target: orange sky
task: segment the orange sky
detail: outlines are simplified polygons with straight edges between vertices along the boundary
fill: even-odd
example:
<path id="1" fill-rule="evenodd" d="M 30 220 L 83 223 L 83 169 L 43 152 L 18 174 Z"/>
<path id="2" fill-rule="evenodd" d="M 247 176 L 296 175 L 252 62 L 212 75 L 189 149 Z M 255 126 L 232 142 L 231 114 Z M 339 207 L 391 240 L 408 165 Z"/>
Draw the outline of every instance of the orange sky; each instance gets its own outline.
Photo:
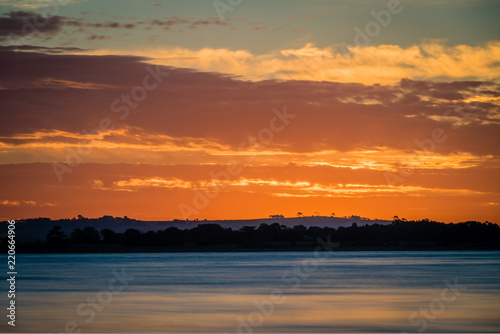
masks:
<path id="1" fill-rule="evenodd" d="M 452 43 L 427 31 L 410 44 L 402 42 L 404 34 L 414 36 L 413 27 L 402 24 L 399 31 L 387 30 L 388 41 L 349 46 L 349 54 L 343 53 L 338 43 L 326 44 L 327 36 L 315 30 L 322 21 L 307 19 L 308 35 L 293 31 L 284 23 L 282 40 L 272 33 L 262 37 L 262 48 L 252 38 L 258 29 L 245 30 L 242 36 L 253 36 L 245 49 L 233 35 L 248 26 L 272 27 L 271 20 L 252 21 L 250 11 L 225 21 L 193 12 L 193 16 L 157 21 L 151 8 L 137 13 L 137 17 L 117 16 L 115 25 L 106 14 L 78 10 L 100 4 L 94 1 L 69 3 L 50 23 L 14 51 L 6 36 L 36 14 L 37 7 L 4 7 L 0 13 L 0 219 L 39 217 L 55 218 L 110 215 L 149 220 L 258 218 L 276 214 L 295 217 L 299 211 L 306 215 L 358 215 L 371 218 L 390 219 L 395 215 L 409 219 L 429 218 L 446 222 L 472 220 L 500 222 L 500 88 L 499 84 L 500 42 L 497 37 L 477 42 L 462 40 Z M 154 28 L 189 24 L 191 29 L 174 31 L 186 37 L 160 44 L 147 32 Z M 333 11 L 321 17 L 340 21 Z M 355 17 L 360 8 L 353 5 L 348 14 Z M 130 34 L 140 33 L 142 37 L 125 42 Z M 219 36 L 229 44 L 223 46 L 211 37 Z M 206 43 L 199 37 L 203 25 Z M 175 32 L 164 27 L 165 37 Z M 479 12 L 485 10 L 466 2 Z M 73 30 L 74 40 L 66 39 Z"/>

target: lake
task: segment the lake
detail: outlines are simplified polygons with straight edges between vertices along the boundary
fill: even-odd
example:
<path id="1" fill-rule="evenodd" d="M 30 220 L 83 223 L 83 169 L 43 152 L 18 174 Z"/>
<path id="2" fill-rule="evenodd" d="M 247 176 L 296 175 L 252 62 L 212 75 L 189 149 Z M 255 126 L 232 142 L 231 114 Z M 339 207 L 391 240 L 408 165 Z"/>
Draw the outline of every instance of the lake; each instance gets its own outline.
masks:
<path id="1" fill-rule="evenodd" d="M 6 316 L 0 326 L 2 332 L 122 332 L 225 332 L 229 333 L 286 332 L 469 332 L 500 331 L 500 251 L 410 251 L 406 252 L 264 252 L 226 253 L 131 253 L 109 254 L 17 254 L 16 327 L 7 326 Z M 8 291 L 7 282 L 2 280 L 1 291 Z"/>

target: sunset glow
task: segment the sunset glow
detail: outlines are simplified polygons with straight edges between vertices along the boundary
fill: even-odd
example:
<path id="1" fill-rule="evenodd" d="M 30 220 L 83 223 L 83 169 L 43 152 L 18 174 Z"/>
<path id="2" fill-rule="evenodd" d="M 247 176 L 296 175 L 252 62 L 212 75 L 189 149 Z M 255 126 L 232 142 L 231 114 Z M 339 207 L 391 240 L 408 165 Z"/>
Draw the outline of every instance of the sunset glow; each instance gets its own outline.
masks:
<path id="1" fill-rule="evenodd" d="M 497 1 L 401 1 L 387 22 L 377 21 L 371 11 L 389 10 L 387 2 L 343 1 L 247 1 L 220 17 L 211 2 L 179 1 L 175 2 L 114 0 L 64 1 L 48 15 L 43 1 L 0 2 L 0 207 L 2 220 L 35 217 L 124 216 L 145 220 L 259 218 L 272 214 L 358 216 L 390 220 L 395 215 L 409 219 L 430 218 L 446 222 L 472 220 L 500 222 L 500 37 L 496 15 L 500 9 Z M 24 21 L 45 20 L 34 32 L 27 33 Z M 378 23 L 378 34 L 370 30 L 369 22 Z M 443 16 L 452 28 L 442 29 Z M 430 14 L 420 23 L 423 12 Z"/>

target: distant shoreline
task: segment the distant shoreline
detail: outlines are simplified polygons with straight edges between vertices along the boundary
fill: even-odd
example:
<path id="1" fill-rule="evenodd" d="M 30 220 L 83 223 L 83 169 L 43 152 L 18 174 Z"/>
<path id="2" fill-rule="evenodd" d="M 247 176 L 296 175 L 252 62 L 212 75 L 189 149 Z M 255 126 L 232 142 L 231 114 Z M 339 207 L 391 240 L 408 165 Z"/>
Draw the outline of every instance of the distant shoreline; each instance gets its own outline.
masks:
<path id="1" fill-rule="evenodd" d="M 216 246 L 183 246 L 153 247 L 144 246 L 132 247 L 126 247 L 119 245 L 83 245 L 67 248 L 51 248 L 32 245 L 20 245 L 19 250 L 19 254 L 62 254 L 69 253 L 67 254 L 129 253 L 209 253 L 232 252 L 236 253 L 255 252 L 314 252 L 318 246 L 303 246 L 259 247 L 246 247 L 222 245 Z M 389 245 L 385 246 L 367 245 L 355 245 L 341 246 L 332 250 L 336 252 L 363 251 L 491 251 L 500 250 L 500 246 L 493 244 L 464 244 L 442 245 L 425 245 Z M 325 251 L 322 247 L 320 251 Z"/>
<path id="2" fill-rule="evenodd" d="M 96 221 L 89 225 L 73 223 L 66 227 L 66 231 L 74 229 L 66 233 L 61 225 L 56 225 L 51 222 L 39 221 L 16 225 L 16 249 L 18 253 L 113 253 L 174 252 L 308 252 L 318 250 L 353 251 L 399 251 L 500 250 L 500 226 L 489 222 L 484 223 L 471 221 L 454 224 L 446 224 L 425 219 L 421 221 L 396 220 L 389 224 L 370 224 L 358 225 L 355 221 L 349 227 L 339 226 L 326 226 L 322 227 L 298 225 L 291 227 L 275 222 L 269 225 L 262 223 L 258 226 L 244 226 L 236 230 L 216 224 L 200 224 L 190 229 L 181 230 L 175 227 L 145 231 L 141 231 L 126 223 L 118 222 L 107 224 L 103 221 Z M 7 249 L 7 235 L 0 236 L 0 247 Z M 36 234 L 38 239 L 29 238 Z"/>

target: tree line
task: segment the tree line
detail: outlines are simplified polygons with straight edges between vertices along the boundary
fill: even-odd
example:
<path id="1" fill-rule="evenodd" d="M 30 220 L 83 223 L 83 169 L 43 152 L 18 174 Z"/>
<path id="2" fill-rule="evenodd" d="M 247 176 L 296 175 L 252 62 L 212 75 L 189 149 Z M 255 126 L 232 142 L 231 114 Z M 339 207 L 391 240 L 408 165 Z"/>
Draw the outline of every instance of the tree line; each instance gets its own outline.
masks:
<path id="1" fill-rule="evenodd" d="M 289 227 L 278 223 L 268 224 L 262 224 L 258 227 L 246 226 L 240 229 L 224 228 L 217 224 L 201 224 L 194 228 L 182 230 L 173 226 L 163 230 L 143 232 L 133 228 L 128 229 L 122 234 L 109 229 L 98 231 L 95 227 L 89 226 L 82 228 L 76 228 L 68 237 L 62 230 L 61 226 L 56 225 L 48 233 L 46 239 L 46 245 L 50 247 L 65 247 L 75 244 L 115 244 L 138 247 L 149 246 L 169 246 L 192 245 L 204 246 L 219 245 L 237 245 L 245 247 L 265 246 L 274 243 L 284 243 L 315 242 L 320 239 L 343 243 L 419 243 L 426 242 L 444 244 L 467 243 L 493 243 L 500 246 L 500 226 L 489 222 L 466 221 L 468 222 L 446 224 L 426 219 L 417 221 L 408 221 L 396 219 L 390 224 L 367 224 L 359 226 L 355 223 L 348 227 L 307 227 L 300 225 Z"/>

